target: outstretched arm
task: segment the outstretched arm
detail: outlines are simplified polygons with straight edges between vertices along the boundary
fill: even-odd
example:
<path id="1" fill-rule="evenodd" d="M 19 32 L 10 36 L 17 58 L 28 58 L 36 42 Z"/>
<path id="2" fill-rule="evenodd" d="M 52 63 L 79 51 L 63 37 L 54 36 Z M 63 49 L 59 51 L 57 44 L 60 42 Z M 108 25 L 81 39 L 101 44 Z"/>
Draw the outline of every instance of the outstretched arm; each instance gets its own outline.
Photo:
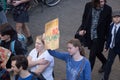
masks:
<path id="1" fill-rule="evenodd" d="M 50 54 L 51 55 L 62 60 L 66 61 L 69 55 L 68 53 L 63 52 L 59 52 L 55 50 L 48 50 L 48 51 Z"/>

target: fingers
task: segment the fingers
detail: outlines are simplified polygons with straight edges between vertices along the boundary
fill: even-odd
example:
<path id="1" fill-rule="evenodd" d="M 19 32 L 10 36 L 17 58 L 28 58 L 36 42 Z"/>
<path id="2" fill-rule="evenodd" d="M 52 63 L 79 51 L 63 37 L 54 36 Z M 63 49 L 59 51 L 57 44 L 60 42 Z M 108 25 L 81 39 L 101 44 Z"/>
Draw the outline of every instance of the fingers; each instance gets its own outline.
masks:
<path id="1" fill-rule="evenodd" d="M 86 34 L 86 30 L 81 30 L 80 32 L 79 30 L 79 35 L 81 35 L 82 36 Z"/>

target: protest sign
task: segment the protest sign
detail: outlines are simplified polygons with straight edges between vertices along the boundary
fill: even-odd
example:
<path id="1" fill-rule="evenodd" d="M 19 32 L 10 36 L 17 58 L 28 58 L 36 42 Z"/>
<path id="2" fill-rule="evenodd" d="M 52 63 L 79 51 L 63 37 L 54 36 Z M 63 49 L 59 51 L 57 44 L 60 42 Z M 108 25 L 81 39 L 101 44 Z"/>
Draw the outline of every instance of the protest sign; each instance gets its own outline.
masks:
<path id="1" fill-rule="evenodd" d="M 11 52 L 7 49 L 0 46 L 0 61 L 1 67 L 5 67 L 8 60 L 11 54 Z"/>
<path id="2" fill-rule="evenodd" d="M 59 48 L 59 39 L 60 35 L 59 28 L 59 22 L 58 18 L 56 19 L 55 19 L 45 24 L 45 40 L 46 48 L 49 49 L 53 50 Z"/>

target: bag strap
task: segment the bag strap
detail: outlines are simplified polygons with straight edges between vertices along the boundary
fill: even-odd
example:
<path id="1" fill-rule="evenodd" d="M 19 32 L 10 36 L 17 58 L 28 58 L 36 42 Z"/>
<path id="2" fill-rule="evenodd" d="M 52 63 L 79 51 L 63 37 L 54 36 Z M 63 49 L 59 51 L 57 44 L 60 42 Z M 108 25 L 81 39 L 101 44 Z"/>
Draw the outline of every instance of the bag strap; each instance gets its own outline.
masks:
<path id="1" fill-rule="evenodd" d="M 85 63 L 85 58 L 83 58 L 82 63 L 80 66 L 80 69 L 76 78 L 76 80 L 78 80 L 81 72 L 82 72 L 83 67 Z"/>
<path id="2" fill-rule="evenodd" d="M 12 52 L 12 54 L 16 55 L 15 50 L 15 40 L 11 42 L 10 45 L 10 49 Z"/>

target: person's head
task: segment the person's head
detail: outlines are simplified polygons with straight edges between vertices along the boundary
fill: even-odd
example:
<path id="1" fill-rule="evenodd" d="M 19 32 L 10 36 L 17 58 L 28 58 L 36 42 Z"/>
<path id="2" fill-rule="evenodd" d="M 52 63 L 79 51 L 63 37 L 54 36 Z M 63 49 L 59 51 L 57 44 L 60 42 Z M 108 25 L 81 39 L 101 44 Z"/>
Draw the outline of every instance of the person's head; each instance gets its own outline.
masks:
<path id="1" fill-rule="evenodd" d="M 3 23 L 0 27 L 0 36 L 1 40 L 8 41 L 10 40 L 8 39 L 12 39 L 12 37 L 16 34 L 18 34 L 16 32 L 10 24 L 6 23 L 4 25 Z"/>
<path id="2" fill-rule="evenodd" d="M 79 40 L 77 39 L 71 39 L 71 40 L 67 42 L 67 46 L 68 52 L 71 54 L 69 55 L 73 55 L 76 54 L 79 50 L 80 55 L 85 56 L 85 53 L 83 48 Z"/>
<path id="3" fill-rule="evenodd" d="M 95 8 L 103 7 L 106 2 L 106 0 L 92 0 L 93 6 Z"/>
<path id="4" fill-rule="evenodd" d="M 37 35 L 35 43 L 35 47 L 38 52 L 40 51 L 40 52 L 44 50 L 45 48 L 45 43 L 42 35 L 38 36 Z"/>
<path id="5" fill-rule="evenodd" d="M 114 11 L 112 14 L 113 22 L 116 24 L 120 23 L 120 11 Z"/>
<path id="6" fill-rule="evenodd" d="M 13 56 L 11 59 L 12 62 L 11 63 L 12 69 L 15 75 L 18 74 L 23 70 L 27 70 L 28 66 L 28 62 L 27 58 L 23 55 L 15 55 L 17 56 Z"/>

